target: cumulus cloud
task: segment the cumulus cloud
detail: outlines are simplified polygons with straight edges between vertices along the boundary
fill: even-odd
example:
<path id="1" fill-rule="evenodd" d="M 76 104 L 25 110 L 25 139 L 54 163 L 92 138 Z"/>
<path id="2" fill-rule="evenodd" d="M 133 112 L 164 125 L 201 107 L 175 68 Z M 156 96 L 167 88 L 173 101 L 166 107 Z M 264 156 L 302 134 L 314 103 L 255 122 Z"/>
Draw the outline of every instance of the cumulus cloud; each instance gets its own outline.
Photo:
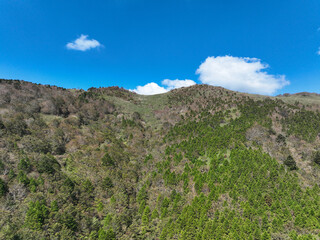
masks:
<path id="1" fill-rule="evenodd" d="M 180 80 L 178 79 L 174 80 L 166 79 L 162 81 L 162 85 L 164 86 L 160 86 L 156 83 L 152 82 L 147 84 L 143 86 L 137 86 L 137 88 L 130 91 L 133 91 L 139 94 L 144 95 L 151 95 L 164 93 L 176 88 L 186 87 L 191 86 L 197 84 L 192 80 L 187 79 L 185 80 Z"/>
<path id="2" fill-rule="evenodd" d="M 102 46 L 97 40 L 93 39 L 88 39 L 88 35 L 85 35 L 81 34 L 81 36 L 72 42 L 67 43 L 66 47 L 69 49 L 82 51 L 86 51 L 90 49 L 96 48 Z"/>
<path id="3" fill-rule="evenodd" d="M 319 46 L 317 53 L 319 56 L 320 54 L 320 48 Z"/>
<path id="4" fill-rule="evenodd" d="M 166 88 L 167 90 L 171 90 L 176 88 L 187 87 L 197 84 L 192 80 L 188 79 L 182 80 L 176 79 L 174 80 L 166 79 L 162 81 L 162 85 L 168 86 Z"/>
<path id="5" fill-rule="evenodd" d="M 139 94 L 144 95 L 150 95 L 159 94 L 167 92 L 168 91 L 164 88 L 159 86 L 157 83 L 152 82 L 142 86 L 137 86 L 137 88 L 133 90 L 131 90 Z"/>
<path id="6" fill-rule="evenodd" d="M 199 67 L 196 72 L 199 76 L 199 79 L 202 83 L 211 85 L 220 86 L 233 90 L 251 93 L 265 94 L 270 95 L 275 93 L 276 91 L 289 84 L 284 75 L 273 75 L 269 74 L 264 70 L 270 67 L 266 64 L 261 62 L 261 60 L 256 58 L 248 58 L 228 56 L 220 56 L 214 57 L 208 57 Z"/>

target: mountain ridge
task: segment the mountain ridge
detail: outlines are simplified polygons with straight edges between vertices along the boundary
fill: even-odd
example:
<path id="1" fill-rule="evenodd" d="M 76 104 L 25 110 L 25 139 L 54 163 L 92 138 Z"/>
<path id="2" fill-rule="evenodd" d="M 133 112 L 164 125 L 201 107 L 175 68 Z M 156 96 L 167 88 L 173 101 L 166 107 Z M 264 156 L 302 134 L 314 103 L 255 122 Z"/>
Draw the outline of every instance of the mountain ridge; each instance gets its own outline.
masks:
<path id="1" fill-rule="evenodd" d="M 116 87 L 75 90 L 17 81 L 0 80 L 0 198 L 1 204 L 0 239 L 217 239 L 318 239 L 320 232 L 319 190 L 320 170 L 320 116 L 316 100 L 300 102 L 290 97 L 272 97 L 235 92 L 219 87 L 199 85 L 173 90 L 165 94 L 144 96 Z"/>

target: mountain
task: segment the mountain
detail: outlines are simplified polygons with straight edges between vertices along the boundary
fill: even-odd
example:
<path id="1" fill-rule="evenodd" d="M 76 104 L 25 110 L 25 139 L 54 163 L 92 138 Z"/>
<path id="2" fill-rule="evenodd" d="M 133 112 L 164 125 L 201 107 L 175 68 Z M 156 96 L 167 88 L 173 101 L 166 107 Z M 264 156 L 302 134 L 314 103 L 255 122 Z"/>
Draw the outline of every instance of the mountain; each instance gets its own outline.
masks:
<path id="1" fill-rule="evenodd" d="M 92 88 L 87 90 L 67 89 L 22 81 L 1 79 L 0 87 L 0 239 L 204 239 L 319 239 L 320 235 L 320 148 L 320 98 L 318 94 L 305 93 L 272 97 L 235 92 L 219 87 L 200 85 L 177 89 L 164 94 L 143 96 L 118 87 Z"/>

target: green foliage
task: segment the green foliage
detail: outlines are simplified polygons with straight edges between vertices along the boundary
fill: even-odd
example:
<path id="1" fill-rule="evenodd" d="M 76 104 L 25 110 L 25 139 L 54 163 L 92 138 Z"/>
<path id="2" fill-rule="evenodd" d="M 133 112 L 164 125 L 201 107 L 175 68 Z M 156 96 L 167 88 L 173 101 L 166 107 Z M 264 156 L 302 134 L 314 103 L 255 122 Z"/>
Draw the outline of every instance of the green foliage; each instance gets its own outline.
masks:
<path id="1" fill-rule="evenodd" d="M 319 123 L 320 119 L 320 113 L 306 110 L 301 110 L 293 114 L 289 117 L 282 120 L 283 124 L 287 131 L 289 135 L 296 135 L 309 142 L 313 142 L 316 138 L 320 132 L 320 127 Z"/>
<path id="2" fill-rule="evenodd" d="M 0 131 L 5 129 L 5 126 L 1 118 L 0 119 Z"/>
<path id="3" fill-rule="evenodd" d="M 4 170 L 5 166 L 3 162 L 2 162 L 0 158 L 0 172 L 2 172 Z"/>
<path id="4" fill-rule="evenodd" d="M 146 188 L 148 187 L 145 185 L 143 185 L 143 186 L 139 191 L 137 195 L 137 202 L 140 203 L 143 201 L 147 200 L 148 196 Z"/>
<path id="5" fill-rule="evenodd" d="M 8 176 L 9 180 L 11 180 L 15 178 L 16 176 L 16 175 L 13 169 L 9 169 L 11 170 L 9 171 Z"/>
<path id="6" fill-rule="evenodd" d="M 109 214 L 104 218 L 103 223 L 104 226 L 109 226 L 112 220 L 112 216 L 113 215 Z"/>
<path id="7" fill-rule="evenodd" d="M 301 104 L 291 105 L 272 97 L 251 96 L 203 85 L 180 89 L 162 95 L 142 96 L 117 88 L 93 88 L 89 90 L 69 90 L 25 83 L 11 84 L 0 80 L 1 88 L 5 83 L 5 90 L 16 98 L 10 103 L 10 96 L 0 96 L 6 114 L 2 114 L 0 124 L 0 173 L 4 175 L 0 183 L 0 194 L 3 198 L 3 208 L 11 211 L 2 211 L 0 239 L 135 239 L 267 239 L 275 238 L 292 239 L 315 239 L 319 236 L 320 222 L 320 189 L 317 184 L 319 177 L 317 166 L 289 157 L 281 165 L 279 160 L 288 155 L 289 151 L 298 153 L 304 152 L 308 160 L 311 150 L 316 148 L 312 142 L 319 135 L 319 112 L 311 111 L 311 107 L 302 108 Z M 320 165 L 320 154 L 315 153 L 313 161 Z M 282 124 L 281 135 L 275 132 L 279 125 Z M 304 166 L 313 167 L 311 175 Z M 288 149 L 298 145 L 297 149 Z M 252 140 L 251 135 L 259 140 Z"/>
<path id="8" fill-rule="evenodd" d="M 59 171 L 61 167 L 57 160 L 56 161 L 55 157 L 50 154 L 45 154 L 47 155 L 41 155 L 37 162 L 36 161 L 36 166 L 39 173 L 42 173 L 53 174 L 57 171 Z"/>
<path id="9" fill-rule="evenodd" d="M 290 154 L 284 162 L 285 165 L 288 166 L 289 169 L 292 170 L 297 170 L 296 162 L 295 161 L 291 155 Z"/>
<path id="10" fill-rule="evenodd" d="M 28 158 L 22 158 L 19 163 L 18 165 L 18 169 L 24 171 L 29 172 L 31 170 L 31 166 L 30 161 Z"/>
<path id="11" fill-rule="evenodd" d="M 142 224 L 144 225 L 148 225 L 150 220 L 150 212 L 151 214 L 150 207 L 148 206 L 146 206 L 143 212 L 142 219 Z"/>
<path id="12" fill-rule="evenodd" d="M 106 177 L 103 179 L 102 186 L 102 187 L 106 189 L 110 189 L 114 187 L 112 186 L 114 186 L 112 181 L 110 177 Z"/>
<path id="13" fill-rule="evenodd" d="M 281 134 L 279 134 L 276 139 L 276 141 L 277 143 L 282 145 L 286 145 L 286 138 Z"/>
<path id="14" fill-rule="evenodd" d="M 93 192 L 94 188 L 94 187 L 89 179 L 87 179 L 83 182 L 82 186 L 83 184 L 84 191 L 90 194 Z M 108 185 L 107 183 L 106 185 Z"/>
<path id="15" fill-rule="evenodd" d="M 106 231 L 105 230 L 101 228 L 99 231 L 99 234 L 98 239 L 101 240 L 114 240 L 116 239 L 116 235 L 115 234 L 111 228 Z"/>
<path id="16" fill-rule="evenodd" d="M 21 142 L 26 152 L 32 152 L 43 153 L 45 154 L 51 151 L 51 146 L 47 139 L 43 137 L 39 138 L 38 136 L 31 135 L 27 135 L 26 137 L 25 135 L 21 141 Z"/>
<path id="17" fill-rule="evenodd" d="M 97 204 L 97 211 L 100 212 L 102 211 L 104 207 L 101 201 L 100 200 Z"/>
<path id="18" fill-rule="evenodd" d="M 68 176 L 64 181 L 62 185 L 68 192 L 72 192 L 74 190 L 75 184 Z"/>
<path id="19" fill-rule="evenodd" d="M 6 183 L 0 178 L 0 197 L 5 196 L 8 191 L 8 187 Z"/>
<path id="20" fill-rule="evenodd" d="M 66 150 L 65 143 L 65 135 L 62 129 L 58 128 L 55 132 L 53 138 L 51 140 L 51 147 L 53 154 L 55 154 L 59 155 L 64 154 Z"/>
<path id="21" fill-rule="evenodd" d="M 101 160 L 102 161 L 102 165 L 105 166 L 114 166 L 115 164 L 114 160 L 113 159 L 109 154 L 110 153 L 105 153 L 105 154 Z"/>
<path id="22" fill-rule="evenodd" d="M 285 224 L 290 222 L 301 228 L 313 229 L 320 224 L 318 220 L 314 219 L 313 223 L 307 226 L 307 220 L 312 216 L 305 211 L 303 202 L 308 201 L 311 205 L 314 198 L 319 200 L 315 191 L 311 197 L 310 192 L 300 195 L 302 190 L 299 186 L 297 177 L 286 173 L 277 162 L 268 155 L 258 150 L 246 149 L 242 143 L 246 141 L 241 136 L 250 126 L 250 113 L 244 108 L 243 110 L 246 114 L 224 126 L 213 129 L 207 127 L 214 121 L 219 122 L 219 118 L 204 119 L 196 123 L 189 121 L 184 122 L 184 125 L 174 127 L 168 135 L 170 142 L 172 136 L 182 139 L 178 145 L 174 143 L 166 150 L 166 154 L 170 156 L 176 154 L 176 150 L 183 151 L 191 163 L 185 164 L 183 177 L 185 189 L 188 189 L 189 175 L 193 177 L 194 188 L 199 196 L 194 198 L 193 202 L 182 209 L 181 213 L 176 217 L 177 221 L 163 228 L 160 238 L 164 239 L 174 235 L 182 239 L 192 239 L 198 236 L 209 236 L 214 239 L 225 238 L 233 235 L 237 239 L 271 239 L 269 227 L 275 232 L 282 232 Z M 229 211 L 229 204 L 224 200 L 222 213 L 216 212 L 209 220 L 206 212 L 211 211 L 212 201 L 217 201 L 220 196 L 229 196 L 232 206 L 239 204 L 243 212 Z M 162 164 L 164 180 L 168 179 L 172 170 L 172 164 L 166 165 Z M 161 217 L 165 219 L 169 217 L 169 207 L 166 200 L 161 208 Z M 291 169 L 297 169 L 294 159 L 290 155 L 285 163 Z M 263 227 L 259 223 L 261 213 L 269 213 L 272 218 L 263 217 Z M 203 171 L 204 166 L 208 164 L 201 159 L 210 158 L 210 169 Z M 210 193 L 207 198 L 202 192 L 205 185 L 209 187 Z M 285 139 L 282 135 L 278 135 L 277 142 L 284 145 Z M 302 212 L 294 220 L 291 215 L 291 211 Z M 309 199 L 308 194 L 311 199 L 302 201 L 301 198 Z M 258 113 L 257 119 L 259 119 L 259 110 L 256 109 Z M 231 154 L 224 154 L 228 150 Z M 230 141 L 234 146 L 229 146 Z M 207 222 L 206 226 L 201 222 Z"/>
<path id="23" fill-rule="evenodd" d="M 151 216 L 151 220 L 158 218 L 159 218 L 159 214 L 157 210 L 155 208 L 152 212 Z"/>
<path id="24" fill-rule="evenodd" d="M 36 192 L 38 184 L 37 180 L 33 178 L 30 178 L 29 187 L 31 192 Z"/>
<path id="25" fill-rule="evenodd" d="M 140 203 L 138 211 L 138 213 L 143 214 L 144 210 L 146 206 L 146 201 L 144 200 L 143 199 Z"/>
<path id="26" fill-rule="evenodd" d="M 65 226 L 67 228 L 71 230 L 72 231 L 76 231 L 78 226 L 78 224 L 76 220 L 72 214 L 64 212 L 65 213 L 63 213 L 59 215 L 59 219 L 58 222 Z"/>
<path id="27" fill-rule="evenodd" d="M 26 214 L 25 221 L 25 225 L 29 227 L 31 229 L 40 230 L 48 216 L 49 211 L 48 210 L 45 204 L 45 201 L 43 200 L 41 201 L 31 202 L 29 203 L 29 207 Z"/>
<path id="28" fill-rule="evenodd" d="M 56 212 L 60 209 L 59 208 L 58 204 L 56 200 L 55 200 L 51 202 L 51 209 L 50 207 L 51 211 L 52 212 Z"/>
<path id="29" fill-rule="evenodd" d="M 6 130 L 11 134 L 15 134 L 21 136 L 22 136 L 28 133 L 27 126 L 26 122 L 24 120 L 24 116 L 21 114 L 16 114 L 16 115 L 11 118 L 13 119 L 11 119 L 5 123 Z"/>
<path id="30" fill-rule="evenodd" d="M 20 170 L 17 177 L 19 181 L 19 182 L 25 185 L 26 187 L 30 182 L 30 180 L 27 176 L 25 172 L 21 171 Z"/>
<path id="31" fill-rule="evenodd" d="M 320 164 L 320 151 L 318 151 L 314 153 L 313 159 L 314 163 L 318 164 L 319 166 Z"/>
<path id="32" fill-rule="evenodd" d="M 144 163 L 146 163 L 153 159 L 153 156 L 150 154 L 148 154 L 145 158 Z"/>

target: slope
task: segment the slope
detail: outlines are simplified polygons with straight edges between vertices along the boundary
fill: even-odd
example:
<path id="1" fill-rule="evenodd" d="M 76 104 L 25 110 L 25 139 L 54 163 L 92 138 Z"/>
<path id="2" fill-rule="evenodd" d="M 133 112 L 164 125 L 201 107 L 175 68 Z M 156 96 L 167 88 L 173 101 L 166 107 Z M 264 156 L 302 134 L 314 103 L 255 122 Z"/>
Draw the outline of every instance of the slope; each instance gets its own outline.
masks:
<path id="1" fill-rule="evenodd" d="M 200 85 L 173 90 L 165 94 L 150 96 L 141 96 L 118 87 L 102 88 L 92 88 L 87 91 L 38 85 L 22 81 L 0 80 L 0 149 L 1 239 L 318 239 L 320 234 L 319 187 L 319 152 L 320 115 L 312 106 L 297 102 L 282 101 L 282 97 L 273 98 L 230 91 L 219 87 Z"/>

